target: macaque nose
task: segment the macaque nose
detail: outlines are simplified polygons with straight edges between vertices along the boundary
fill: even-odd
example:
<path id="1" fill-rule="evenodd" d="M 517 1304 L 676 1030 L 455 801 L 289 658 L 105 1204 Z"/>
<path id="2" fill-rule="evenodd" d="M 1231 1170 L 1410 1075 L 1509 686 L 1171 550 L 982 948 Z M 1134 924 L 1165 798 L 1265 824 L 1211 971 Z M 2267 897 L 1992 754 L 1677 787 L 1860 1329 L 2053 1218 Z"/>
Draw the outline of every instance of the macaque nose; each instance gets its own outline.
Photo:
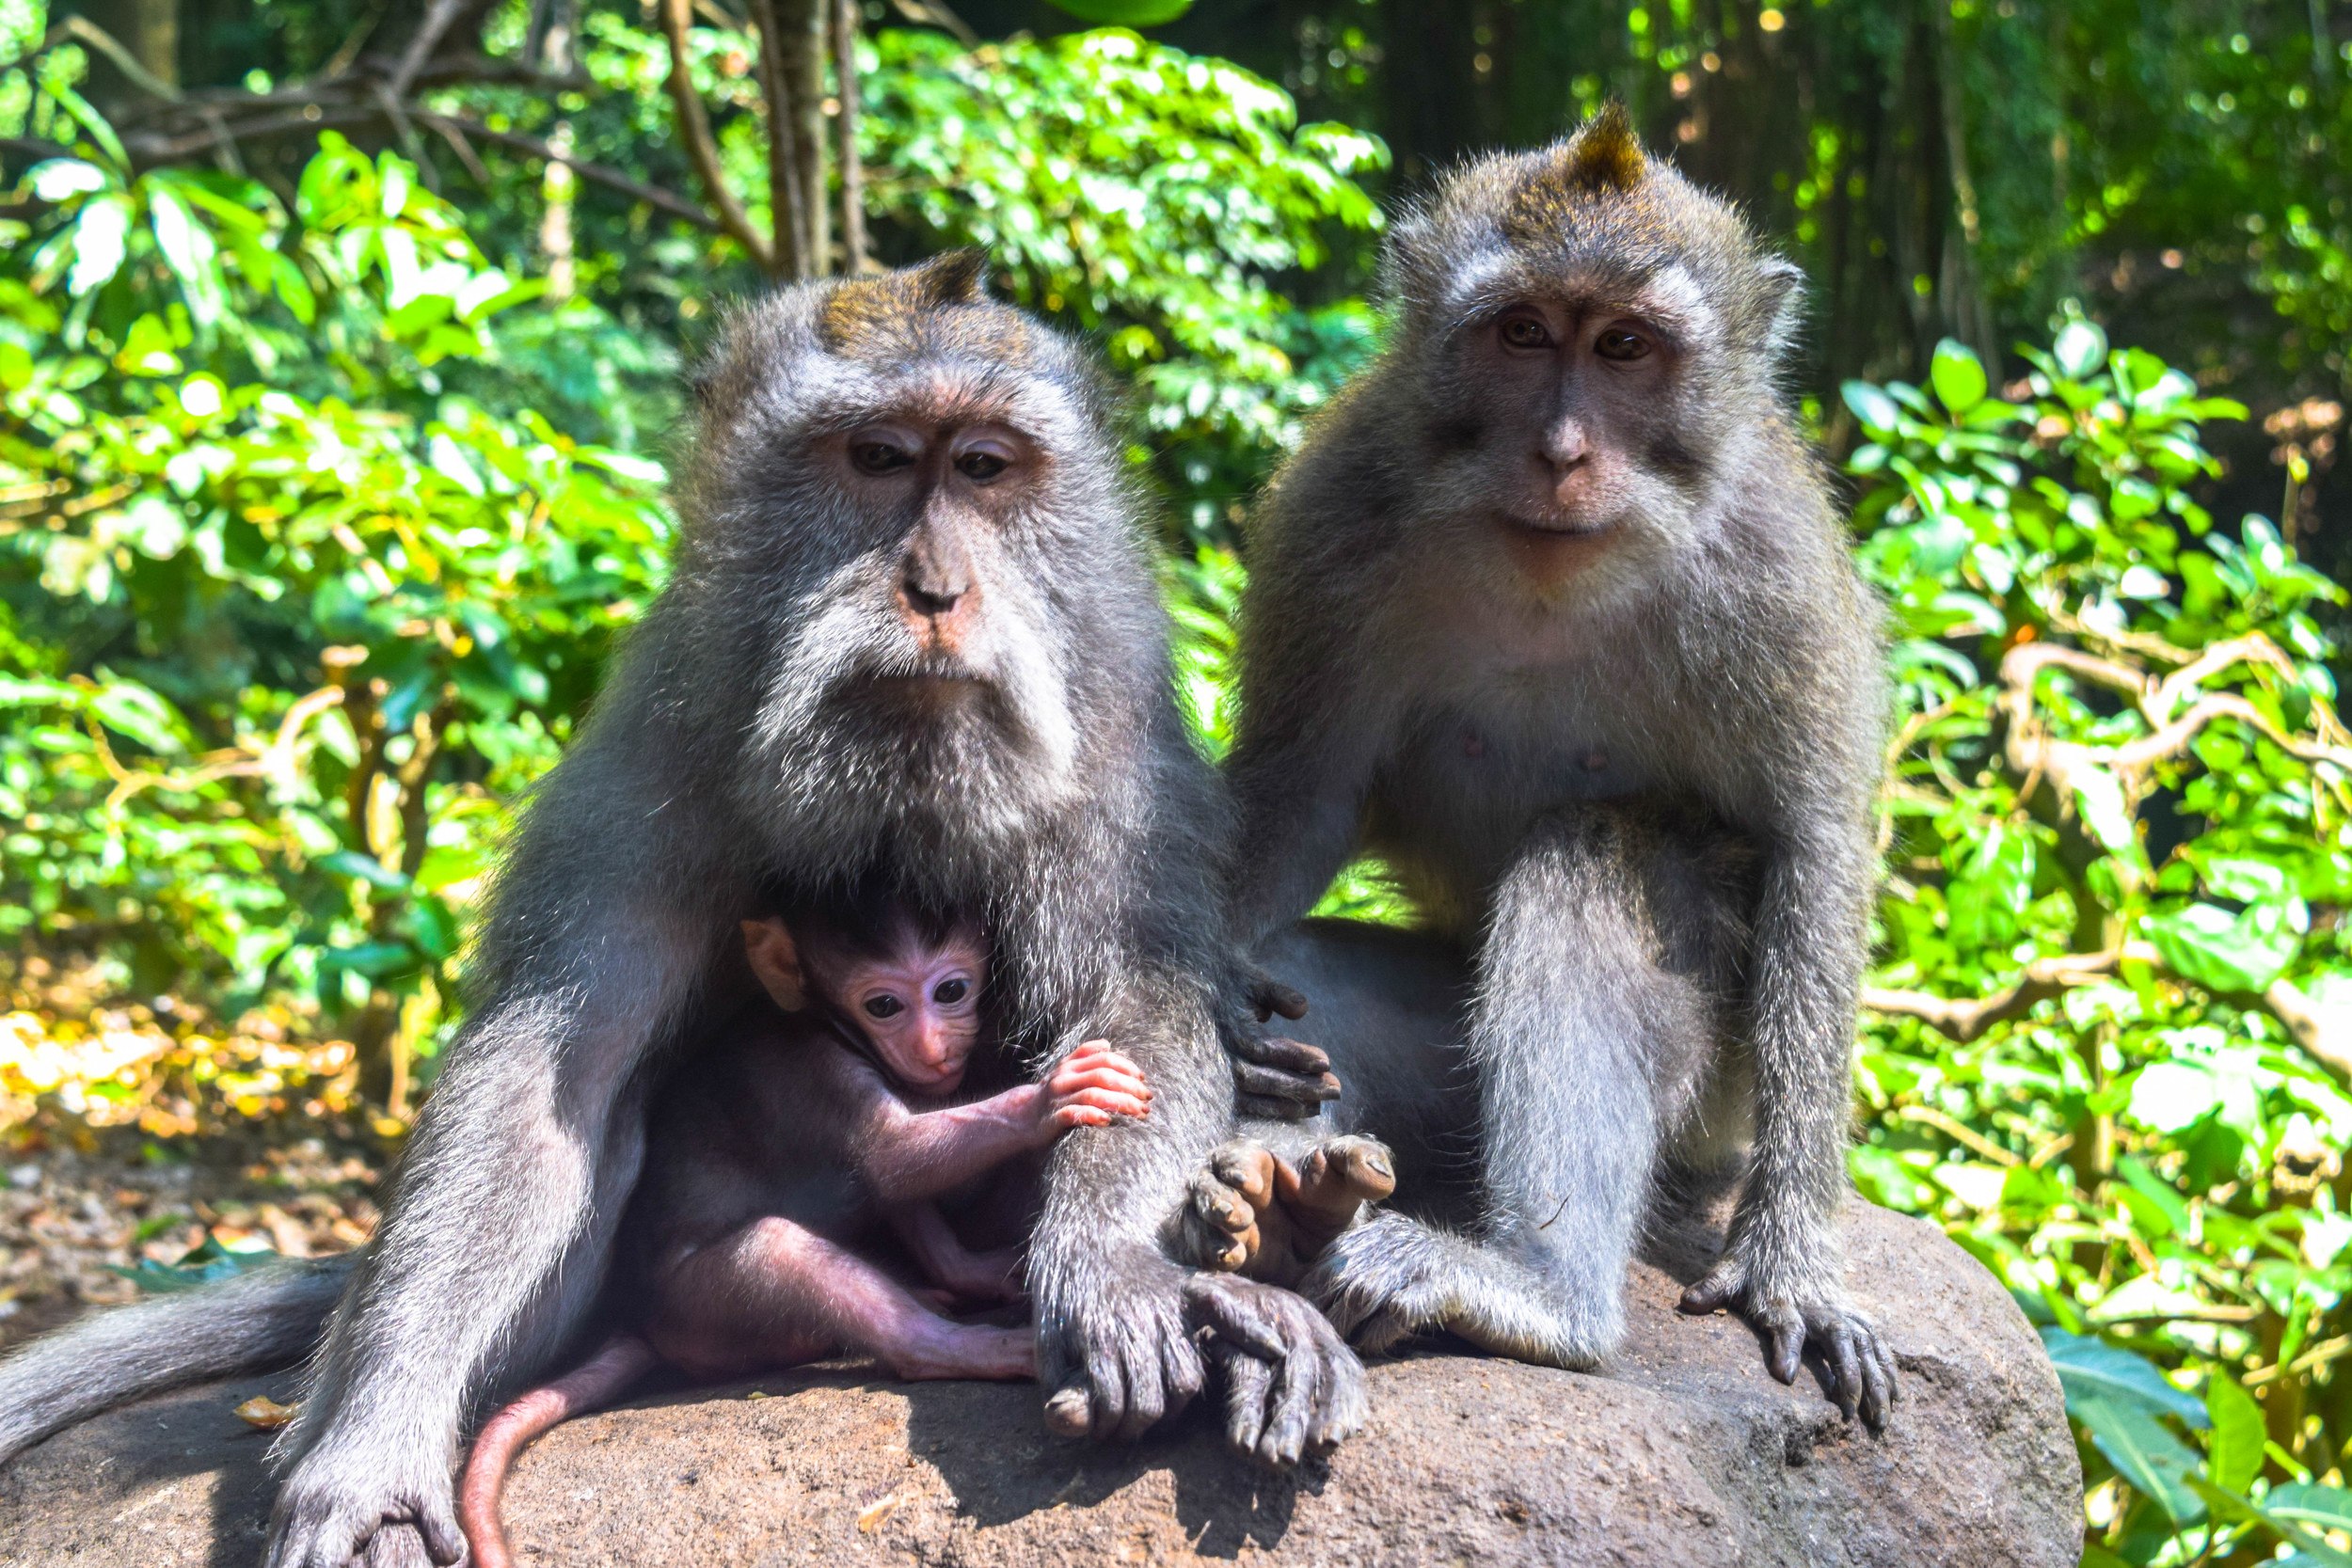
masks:
<path id="1" fill-rule="evenodd" d="M 1589 455 L 1590 446 L 1586 432 L 1581 420 L 1571 418 L 1562 420 L 1549 434 L 1545 443 L 1545 457 L 1562 477 L 1583 463 Z"/>
<path id="2" fill-rule="evenodd" d="M 920 532 L 910 547 L 901 567 L 898 596 L 905 616 L 917 631 L 930 635 L 951 637 L 959 630 L 959 607 L 967 608 L 976 595 L 969 556 L 952 533 L 934 526 Z"/>
<path id="3" fill-rule="evenodd" d="M 962 596 L 963 589 L 952 586 L 927 586 L 912 573 L 902 585 L 902 592 L 910 609 L 919 615 L 936 618 L 950 613 Z"/>

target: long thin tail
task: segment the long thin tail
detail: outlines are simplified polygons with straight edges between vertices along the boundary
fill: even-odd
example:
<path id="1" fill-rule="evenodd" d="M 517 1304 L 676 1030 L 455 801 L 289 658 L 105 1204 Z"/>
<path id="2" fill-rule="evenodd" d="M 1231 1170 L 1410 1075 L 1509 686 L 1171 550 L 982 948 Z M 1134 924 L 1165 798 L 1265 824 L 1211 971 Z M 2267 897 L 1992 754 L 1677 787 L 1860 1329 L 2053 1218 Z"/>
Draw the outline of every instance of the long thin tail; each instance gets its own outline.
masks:
<path id="1" fill-rule="evenodd" d="M 95 1313 L 23 1347 L 0 1361 L 0 1463 L 65 1427 L 128 1402 L 183 1384 L 297 1363 L 315 1347 L 327 1313 L 341 1294 L 358 1254 L 316 1260 L 293 1260 L 260 1268 L 216 1285 Z"/>
<path id="2" fill-rule="evenodd" d="M 492 1417 L 478 1434 L 462 1480 L 459 1495 L 459 1519 L 470 1549 L 470 1568 L 512 1568 L 513 1561 L 500 1517 L 500 1500 L 506 1474 L 519 1452 L 535 1438 L 565 1419 L 612 1402 L 660 1361 L 647 1341 L 633 1335 L 619 1335 L 607 1341 L 586 1363 L 553 1383 L 526 1393 Z"/>

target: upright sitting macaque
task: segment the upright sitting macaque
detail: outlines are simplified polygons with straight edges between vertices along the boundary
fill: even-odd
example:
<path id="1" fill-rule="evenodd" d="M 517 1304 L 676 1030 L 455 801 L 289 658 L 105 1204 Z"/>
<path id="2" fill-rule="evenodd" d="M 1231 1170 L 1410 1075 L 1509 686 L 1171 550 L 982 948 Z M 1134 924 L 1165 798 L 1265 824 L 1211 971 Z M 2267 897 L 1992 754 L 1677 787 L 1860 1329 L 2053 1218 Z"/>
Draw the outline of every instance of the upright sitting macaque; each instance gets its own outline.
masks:
<path id="1" fill-rule="evenodd" d="M 622 1228 L 620 1293 L 634 1323 L 573 1372 L 512 1402 L 483 1428 L 460 1488 L 460 1519 L 478 1568 L 505 1568 L 511 1560 L 499 1523 L 499 1497 L 507 1469 L 525 1444 L 575 1413 L 608 1402 L 660 1360 L 706 1380 L 800 1364 L 848 1352 L 876 1357 L 901 1378 L 1032 1378 L 1036 1363 L 1032 1330 L 954 1322 L 858 1247 L 884 1229 L 897 1237 L 936 1300 L 993 1304 L 1019 1297 L 1019 1248 L 971 1252 L 940 1211 L 940 1198 L 970 1192 L 1008 1165 L 1022 1165 L 1009 1207 L 1025 1223 L 1033 1207 L 1036 1158 L 1067 1129 L 1148 1116 L 1151 1094 L 1135 1064 L 1099 1041 L 1079 1046 L 1041 1081 L 959 1101 L 969 1069 L 1003 1070 L 1001 1059 L 974 1060 L 983 1038 L 987 942 L 971 923 L 866 897 L 785 920 L 774 915 L 741 923 L 750 968 L 781 1012 L 756 1007 L 713 1049 L 684 1066 L 654 1108 L 643 1182 Z"/>
<path id="2" fill-rule="evenodd" d="M 1243 816 L 1235 896 L 1240 934 L 1255 943 L 1290 927 L 1360 847 L 1384 857 L 1440 940 L 1470 958 L 1460 1036 L 1476 1085 L 1481 1219 L 1465 1237 L 1391 1212 L 1336 1239 L 1303 1287 L 1363 1347 L 1440 1326 L 1506 1353 L 1569 1367 L 1592 1367 L 1621 1338 L 1627 1261 L 1660 1189 L 1736 1173 L 1740 1190 L 1723 1255 L 1683 1297 L 1689 1310 L 1737 1309 L 1761 1333 L 1771 1371 L 1791 1381 L 1808 1344 L 1824 1358 L 1836 1402 L 1876 1425 L 1895 1394 L 1894 1354 L 1846 1292 L 1838 1237 L 1857 993 L 1877 874 L 1872 798 L 1882 771 L 1885 709 L 1879 610 L 1851 563 L 1840 511 L 1778 384 L 1798 317 L 1799 269 L 1763 247 L 1735 210 L 1645 153 L 1620 106 L 1548 150 L 1485 157 L 1454 172 L 1392 231 L 1385 266 L 1395 323 L 1382 357 L 1325 412 L 1254 517 L 1242 628 L 1239 718 L 1229 769 Z M 1367 1091 L 1358 1056 L 1333 1050 L 1353 1099 Z"/>

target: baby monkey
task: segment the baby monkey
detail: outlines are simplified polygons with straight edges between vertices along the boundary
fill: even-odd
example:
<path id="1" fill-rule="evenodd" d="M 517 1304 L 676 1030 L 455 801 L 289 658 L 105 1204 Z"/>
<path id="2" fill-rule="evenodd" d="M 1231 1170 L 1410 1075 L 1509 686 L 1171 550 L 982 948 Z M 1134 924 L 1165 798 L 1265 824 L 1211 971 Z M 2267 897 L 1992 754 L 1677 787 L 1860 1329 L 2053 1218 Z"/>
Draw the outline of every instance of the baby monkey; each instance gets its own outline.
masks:
<path id="1" fill-rule="evenodd" d="M 942 1307 L 1020 1300 L 1020 1246 L 972 1251 L 940 1210 L 942 1197 L 966 1198 L 977 1221 L 1016 1241 L 1026 1232 L 1038 1158 L 1067 1129 L 1148 1116 L 1152 1093 L 1136 1065 L 1098 1039 L 1081 1045 L 1037 1084 L 1020 1084 L 959 1103 L 969 1068 L 1002 1069 L 992 1052 L 976 1064 L 989 958 L 987 940 L 971 923 L 870 897 L 803 914 L 743 921 L 744 956 L 779 1012 L 760 1008 L 677 1074 L 653 1110 L 643 1177 L 623 1227 L 621 1267 L 635 1298 L 623 1308 L 637 1329 L 613 1336 L 581 1367 L 501 1409 L 480 1432 L 460 1489 L 459 1513 L 476 1568 L 509 1568 L 498 1503 L 507 1468 L 530 1441 L 572 1415 L 609 1402 L 661 1361 L 703 1381 L 799 1365 L 845 1353 L 872 1356 L 903 1379 L 1034 1377 L 1033 1330 L 956 1322 Z M 922 1280 L 913 1289 L 857 1248 L 881 1229 L 896 1236 Z"/>

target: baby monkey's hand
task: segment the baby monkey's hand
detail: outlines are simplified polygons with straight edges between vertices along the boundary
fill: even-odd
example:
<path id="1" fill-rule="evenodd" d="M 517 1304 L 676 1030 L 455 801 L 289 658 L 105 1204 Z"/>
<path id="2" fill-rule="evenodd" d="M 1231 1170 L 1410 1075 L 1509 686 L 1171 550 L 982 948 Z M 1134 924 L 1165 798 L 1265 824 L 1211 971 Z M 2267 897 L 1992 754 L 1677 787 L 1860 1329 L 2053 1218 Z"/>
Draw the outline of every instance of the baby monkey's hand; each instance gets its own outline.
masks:
<path id="1" fill-rule="evenodd" d="M 1048 1142 L 1070 1128 L 1109 1125 L 1115 1117 L 1142 1117 L 1148 1116 L 1152 1093 L 1139 1068 L 1129 1058 L 1112 1050 L 1104 1039 L 1085 1042 L 1053 1069 L 1044 1082 L 1040 1117 L 1040 1133 Z"/>

